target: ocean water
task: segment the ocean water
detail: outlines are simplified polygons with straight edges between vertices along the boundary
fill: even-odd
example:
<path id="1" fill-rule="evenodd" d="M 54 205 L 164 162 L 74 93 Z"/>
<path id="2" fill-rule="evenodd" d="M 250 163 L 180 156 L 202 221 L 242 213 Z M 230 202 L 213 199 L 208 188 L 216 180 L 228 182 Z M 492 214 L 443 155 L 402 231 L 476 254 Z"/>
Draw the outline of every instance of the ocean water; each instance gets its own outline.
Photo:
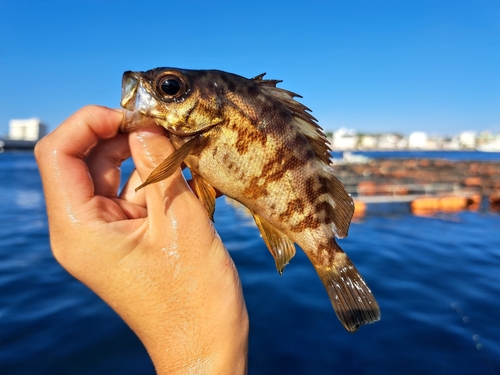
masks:
<path id="1" fill-rule="evenodd" d="M 428 218 L 416 217 L 404 212 L 386 210 L 383 215 L 370 215 L 351 225 L 349 237 L 339 242 L 353 260 L 376 296 L 382 311 L 382 321 L 363 327 L 354 334 L 347 333 L 338 321 L 320 281 L 305 255 L 300 250 L 280 277 L 276 271 L 272 259 L 251 219 L 222 198 L 217 201 L 216 227 L 235 261 L 242 281 L 251 324 L 248 374 L 500 374 L 500 215 L 487 212 L 465 212 Z M 51 255 L 43 194 L 35 161 L 31 153 L 3 153 L 0 159 L 0 374 L 154 374 L 154 369 L 140 341 L 108 306 L 60 267 Z M 500 160 L 500 154 L 456 153 L 437 154 L 432 157 L 490 159 Z"/>

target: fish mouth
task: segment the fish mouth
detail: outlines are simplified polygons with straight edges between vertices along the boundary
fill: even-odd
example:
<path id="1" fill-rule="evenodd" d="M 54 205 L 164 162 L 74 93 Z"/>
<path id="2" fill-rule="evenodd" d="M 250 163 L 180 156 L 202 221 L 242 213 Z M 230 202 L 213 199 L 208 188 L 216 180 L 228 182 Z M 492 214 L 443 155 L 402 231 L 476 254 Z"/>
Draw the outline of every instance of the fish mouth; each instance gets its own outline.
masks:
<path id="1" fill-rule="evenodd" d="M 150 125 L 155 124 L 151 111 L 157 105 L 156 101 L 148 91 L 143 82 L 140 75 L 135 72 L 128 71 L 123 74 L 122 83 L 122 95 L 120 104 L 125 110 L 122 122 L 119 128 L 120 132 L 130 132 L 139 128 Z"/>
<path id="2" fill-rule="evenodd" d="M 122 83 L 122 95 L 120 105 L 124 108 L 130 111 L 137 111 L 147 115 L 151 110 L 157 106 L 157 102 L 156 100 L 145 85 L 144 81 L 139 74 L 135 72 L 128 71 L 123 74 Z"/>
<path id="3" fill-rule="evenodd" d="M 123 74 L 122 83 L 122 95 L 120 105 L 124 108 L 130 111 L 134 111 L 135 108 L 130 108 L 133 106 L 135 107 L 136 98 L 135 100 L 134 96 L 136 96 L 137 88 L 139 84 L 139 80 L 133 72 L 128 71 Z"/>

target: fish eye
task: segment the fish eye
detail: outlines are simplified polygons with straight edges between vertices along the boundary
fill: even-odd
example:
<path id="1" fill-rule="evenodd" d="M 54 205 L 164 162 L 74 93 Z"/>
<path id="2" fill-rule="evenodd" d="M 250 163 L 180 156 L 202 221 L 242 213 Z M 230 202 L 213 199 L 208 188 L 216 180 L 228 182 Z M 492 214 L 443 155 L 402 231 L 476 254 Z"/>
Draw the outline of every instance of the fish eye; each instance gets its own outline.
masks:
<path id="1" fill-rule="evenodd" d="M 187 86 L 184 79 L 179 76 L 175 75 L 171 73 L 167 73 L 160 76 L 157 80 L 156 86 L 158 93 L 165 97 L 165 99 L 175 99 L 185 94 L 187 90 Z"/>
<path id="2" fill-rule="evenodd" d="M 163 93 L 167 95 L 173 96 L 179 93 L 180 89 L 180 82 L 173 78 L 171 79 L 166 78 L 168 79 L 164 79 L 161 83 L 160 88 Z"/>

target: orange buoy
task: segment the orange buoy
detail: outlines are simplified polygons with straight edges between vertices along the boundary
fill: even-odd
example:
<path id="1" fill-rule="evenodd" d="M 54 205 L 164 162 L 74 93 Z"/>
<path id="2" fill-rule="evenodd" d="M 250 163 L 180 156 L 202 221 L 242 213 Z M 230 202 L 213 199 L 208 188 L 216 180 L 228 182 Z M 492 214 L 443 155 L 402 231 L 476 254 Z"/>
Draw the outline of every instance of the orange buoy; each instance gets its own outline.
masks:
<path id="1" fill-rule="evenodd" d="M 415 199 L 411 203 L 411 211 L 414 215 L 421 216 L 426 216 L 431 215 L 439 211 L 439 199 L 434 197 L 423 197 Z"/>
<path id="2" fill-rule="evenodd" d="M 354 200 L 354 204 L 355 208 L 353 216 L 353 220 L 358 220 L 365 216 L 366 210 L 366 203 L 363 202 L 358 200 Z"/>
<path id="3" fill-rule="evenodd" d="M 416 215 L 426 216 L 434 214 L 438 212 L 453 213 L 468 209 L 473 210 L 478 210 L 480 205 L 481 199 L 480 194 L 475 194 L 469 197 L 463 196 L 455 196 L 433 197 L 424 197 L 415 199 L 411 204 L 411 212 Z"/>
<path id="4" fill-rule="evenodd" d="M 467 199 L 466 197 L 456 196 L 447 196 L 439 199 L 439 211 L 447 213 L 453 213 L 461 211 L 467 208 Z"/>

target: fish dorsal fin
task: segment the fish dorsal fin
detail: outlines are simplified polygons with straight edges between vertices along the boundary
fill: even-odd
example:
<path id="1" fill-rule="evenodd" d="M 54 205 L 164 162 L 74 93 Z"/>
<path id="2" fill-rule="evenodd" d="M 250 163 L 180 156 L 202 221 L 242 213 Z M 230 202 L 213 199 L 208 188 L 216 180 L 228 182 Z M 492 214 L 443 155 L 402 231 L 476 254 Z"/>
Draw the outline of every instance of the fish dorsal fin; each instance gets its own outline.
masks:
<path id="1" fill-rule="evenodd" d="M 327 164 L 330 163 L 330 144 L 318 123 L 316 119 L 310 114 L 311 110 L 307 107 L 293 98 L 297 97 L 301 98 L 303 97 L 293 92 L 276 87 L 277 83 L 283 82 L 280 80 L 267 80 L 263 79 L 264 73 L 253 78 L 252 80 L 259 84 L 264 92 L 278 100 L 287 107 L 292 114 L 295 120 L 295 124 L 297 128 L 307 139 L 317 158 Z"/>
<path id="2" fill-rule="evenodd" d="M 293 125 L 297 131 L 305 137 L 314 153 L 317 161 L 322 164 L 324 173 L 320 177 L 324 179 L 326 184 L 334 211 L 329 218 L 334 226 L 335 235 L 340 238 L 347 236 L 350 223 L 354 211 L 354 207 L 352 199 L 345 189 L 341 182 L 333 175 L 333 171 L 330 166 L 330 144 L 317 121 L 311 114 L 311 110 L 307 107 L 293 98 L 301 96 L 293 92 L 275 87 L 280 81 L 274 80 L 263 80 L 264 73 L 252 79 L 260 85 L 261 91 L 268 96 L 282 103 L 290 112 L 293 117 Z"/>
<path id="3" fill-rule="evenodd" d="M 208 215 L 212 222 L 215 222 L 213 217 L 215 209 L 215 204 L 216 192 L 214 188 L 210 185 L 201 177 L 195 173 L 191 171 L 192 178 L 194 183 L 195 190 L 197 195 L 200 200 L 204 205 L 207 211 Z"/>
<path id="4" fill-rule="evenodd" d="M 159 165 L 155 168 L 147 178 L 145 182 L 135 189 L 136 192 L 147 185 L 161 181 L 171 176 L 181 165 L 185 158 L 201 145 L 202 141 L 201 136 L 196 136 L 191 139 L 185 143 L 176 150 Z"/>
<path id="5" fill-rule="evenodd" d="M 275 260 L 277 270 L 281 275 L 284 269 L 296 252 L 294 244 L 288 237 L 272 226 L 266 221 L 254 213 L 253 216 L 257 226 L 259 229 L 263 239 Z"/>
<path id="6" fill-rule="evenodd" d="M 279 83 L 283 81 L 281 80 L 271 80 L 263 79 L 263 78 L 266 74 L 267 73 L 263 73 L 261 74 L 256 76 L 251 79 L 254 81 L 255 81 L 260 84 L 268 85 L 274 87 Z"/>
<path id="7" fill-rule="evenodd" d="M 345 189 L 341 181 L 332 175 L 327 182 L 327 186 L 335 203 L 335 214 L 331 217 L 334 225 L 334 232 L 337 238 L 342 238 L 347 237 L 349 228 L 354 212 L 354 203 L 352 198 Z"/>

